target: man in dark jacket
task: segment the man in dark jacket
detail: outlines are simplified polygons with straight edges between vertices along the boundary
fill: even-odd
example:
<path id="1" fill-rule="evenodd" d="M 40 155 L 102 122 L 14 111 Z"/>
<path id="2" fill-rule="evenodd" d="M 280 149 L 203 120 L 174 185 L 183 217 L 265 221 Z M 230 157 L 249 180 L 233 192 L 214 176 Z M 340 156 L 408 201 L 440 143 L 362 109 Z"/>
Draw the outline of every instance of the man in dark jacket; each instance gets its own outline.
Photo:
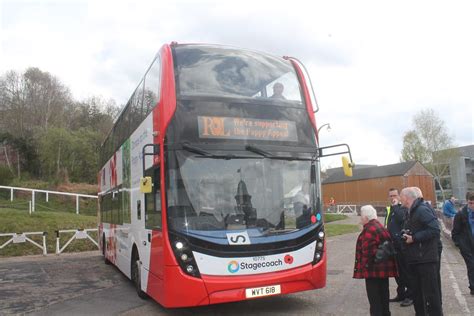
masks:
<path id="1" fill-rule="evenodd" d="M 416 187 L 410 187 L 402 190 L 400 194 L 402 205 L 409 209 L 405 224 L 405 232 L 402 236 L 404 242 L 402 245 L 402 250 L 412 272 L 413 278 L 413 287 L 415 311 L 417 315 L 427 315 L 434 316 L 443 314 L 442 310 L 438 276 L 439 251 L 440 230 L 438 221 L 432 210 L 426 204 L 421 196 L 421 190 Z"/>
<path id="2" fill-rule="evenodd" d="M 396 259 L 399 275 L 400 276 L 395 278 L 397 285 L 397 297 L 390 299 L 390 302 L 402 302 L 400 306 L 409 306 L 413 304 L 413 295 L 410 283 L 410 273 L 408 265 L 401 250 L 402 239 L 401 238 L 401 232 L 403 228 L 406 215 L 408 210 L 401 205 L 398 189 L 394 188 L 390 188 L 388 194 L 389 200 L 391 205 L 387 208 L 386 227 L 390 233 L 393 244 L 396 251 L 395 259 Z"/>
<path id="3" fill-rule="evenodd" d="M 468 192 L 466 198 L 468 204 L 462 208 L 462 210 L 455 215 L 452 232 L 451 231 L 452 239 L 455 244 L 460 250 L 466 264 L 469 282 L 470 294 L 474 296 L 474 192 Z"/>

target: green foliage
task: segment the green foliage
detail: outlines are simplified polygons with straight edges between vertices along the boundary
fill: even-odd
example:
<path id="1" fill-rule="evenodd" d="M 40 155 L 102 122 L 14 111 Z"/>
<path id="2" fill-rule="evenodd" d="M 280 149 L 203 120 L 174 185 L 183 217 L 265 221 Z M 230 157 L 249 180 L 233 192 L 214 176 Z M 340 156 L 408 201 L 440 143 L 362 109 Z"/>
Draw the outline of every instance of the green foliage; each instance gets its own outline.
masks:
<path id="1" fill-rule="evenodd" d="M 8 186 L 12 181 L 14 177 L 14 176 L 11 171 L 8 167 L 4 165 L 0 165 L 0 185 Z"/>
<path id="2" fill-rule="evenodd" d="M 96 96 L 80 102 L 72 99 L 69 89 L 65 86 L 54 76 L 37 68 L 29 68 L 21 74 L 10 70 L 0 77 L 0 141 L 17 151 L 20 157 L 20 166 L 14 165 L 14 173 L 22 178 L 31 176 L 56 183 L 62 183 L 72 181 L 95 183 L 97 179 L 96 174 L 99 168 L 98 161 L 98 151 L 101 143 L 113 125 L 113 119 L 117 114 L 119 109 L 113 100 L 104 101 Z"/>
<path id="3" fill-rule="evenodd" d="M 11 182 L 11 186 L 18 187 L 37 189 L 50 190 L 51 186 L 49 182 L 38 180 L 28 179 L 27 177 L 24 179 L 20 179 L 16 178 Z"/>
<path id="4" fill-rule="evenodd" d="M 403 147 L 401 155 L 401 161 L 418 161 L 423 162 L 429 160 L 429 154 L 424 146 L 423 146 L 419 137 L 415 131 L 409 131 L 405 133 L 403 140 Z"/>
<path id="5" fill-rule="evenodd" d="M 76 131 L 71 131 L 60 128 L 50 128 L 41 135 L 39 141 L 40 145 L 38 149 L 39 153 L 41 167 L 44 177 L 51 180 L 55 180 L 60 183 L 71 181 L 76 182 L 83 182 L 94 183 L 96 180 L 96 176 L 98 168 L 98 154 L 100 146 L 101 138 L 98 132 L 86 129 L 80 129 Z"/>

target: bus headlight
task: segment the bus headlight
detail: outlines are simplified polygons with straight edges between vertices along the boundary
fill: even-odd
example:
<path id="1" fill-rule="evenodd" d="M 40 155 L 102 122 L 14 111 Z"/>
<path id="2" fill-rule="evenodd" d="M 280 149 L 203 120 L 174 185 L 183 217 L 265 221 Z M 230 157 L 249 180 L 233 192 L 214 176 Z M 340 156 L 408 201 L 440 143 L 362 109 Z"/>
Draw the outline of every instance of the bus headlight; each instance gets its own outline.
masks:
<path id="1" fill-rule="evenodd" d="M 200 273 L 194 258 L 189 244 L 184 238 L 173 235 L 170 234 L 170 240 L 172 247 L 171 247 L 175 256 L 176 260 L 180 267 L 183 272 L 191 276 L 196 277 L 200 277 Z"/>
<path id="2" fill-rule="evenodd" d="M 324 251 L 324 241 L 325 233 L 322 229 L 321 231 L 319 231 L 317 235 L 318 237 L 316 240 L 316 247 L 313 261 L 313 265 L 318 263 L 318 262 L 322 260 Z"/>

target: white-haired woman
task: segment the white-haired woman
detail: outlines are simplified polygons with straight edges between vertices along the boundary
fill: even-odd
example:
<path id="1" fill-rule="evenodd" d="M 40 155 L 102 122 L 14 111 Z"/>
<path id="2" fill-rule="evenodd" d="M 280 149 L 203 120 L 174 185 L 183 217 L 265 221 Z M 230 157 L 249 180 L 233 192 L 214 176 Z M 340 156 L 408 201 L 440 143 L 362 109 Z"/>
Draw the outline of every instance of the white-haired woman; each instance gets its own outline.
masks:
<path id="1" fill-rule="evenodd" d="M 385 241 L 390 239 L 390 234 L 377 219 L 377 213 L 373 206 L 366 205 L 361 208 L 361 221 L 363 228 L 357 240 L 356 247 L 354 272 L 353 278 L 365 279 L 366 286 L 366 290 L 370 306 L 370 315 L 390 315 L 389 304 L 389 285 L 388 278 L 398 276 L 396 264 L 395 260 L 393 256 L 380 262 L 376 262 L 375 257 L 379 245 Z"/>

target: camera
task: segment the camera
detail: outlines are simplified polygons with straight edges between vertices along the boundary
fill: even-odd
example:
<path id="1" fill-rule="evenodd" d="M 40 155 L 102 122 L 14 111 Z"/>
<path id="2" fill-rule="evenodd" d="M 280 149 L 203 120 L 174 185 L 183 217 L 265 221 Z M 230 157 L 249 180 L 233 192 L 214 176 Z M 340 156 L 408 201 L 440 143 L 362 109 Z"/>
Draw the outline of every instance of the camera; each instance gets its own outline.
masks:
<path id="1" fill-rule="evenodd" d="M 412 233 L 409 229 L 402 229 L 400 233 L 401 238 L 404 242 L 405 241 L 408 239 L 403 235 L 407 234 L 405 235 L 410 235 L 411 237 Z"/>

